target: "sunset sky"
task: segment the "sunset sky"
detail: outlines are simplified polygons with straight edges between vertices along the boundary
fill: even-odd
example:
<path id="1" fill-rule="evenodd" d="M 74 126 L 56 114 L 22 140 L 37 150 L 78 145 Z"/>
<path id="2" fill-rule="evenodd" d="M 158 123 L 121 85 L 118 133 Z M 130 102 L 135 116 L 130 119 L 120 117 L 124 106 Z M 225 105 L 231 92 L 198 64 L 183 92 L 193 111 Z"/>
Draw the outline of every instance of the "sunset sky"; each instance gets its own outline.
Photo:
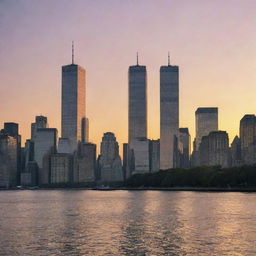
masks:
<path id="1" fill-rule="evenodd" d="M 239 132 L 239 122 L 243 115 L 256 113 L 256 0 L 94 0 L 46 0 L 42 1 L 28 0 L 0 0 L 0 128 L 6 122 L 19 122 L 23 144 L 30 135 L 30 125 L 36 115 L 47 115 L 50 127 L 58 128 L 60 136 L 61 82 L 61 65 L 71 64 L 71 41 L 75 41 L 75 62 L 86 69 L 86 112 L 90 122 L 90 141 L 99 144 L 104 132 L 111 131 L 115 133 L 120 146 L 127 141 L 128 129 L 128 67 L 136 63 L 136 52 L 139 51 L 139 63 L 147 66 L 148 76 L 148 138 L 159 139 L 159 70 L 161 65 L 166 65 L 168 51 L 170 51 L 171 63 L 180 66 L 180 127 L 189 127 L 193 140 L 195 129 L 195 111 L 197 107 L 219 107 L 219 129 L 228 131 L 230 140 Z"/>

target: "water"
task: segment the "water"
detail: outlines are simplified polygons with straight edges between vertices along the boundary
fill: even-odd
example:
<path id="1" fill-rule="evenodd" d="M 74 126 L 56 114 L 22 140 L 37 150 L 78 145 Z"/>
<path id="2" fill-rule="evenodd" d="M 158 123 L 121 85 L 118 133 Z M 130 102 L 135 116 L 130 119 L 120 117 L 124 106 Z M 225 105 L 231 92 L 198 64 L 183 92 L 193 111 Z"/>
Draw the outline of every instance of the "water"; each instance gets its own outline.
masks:
<path id="1" fill-rule="evenodd" d="M 71 190 L 46 191 L 0 191 L 0 255 L 31 255 L 35 256 L 42 255 L 158 255 L 256 255 L 256 193 L 215 193 L 181 192 L 135 191 L 93 191 Z"/>

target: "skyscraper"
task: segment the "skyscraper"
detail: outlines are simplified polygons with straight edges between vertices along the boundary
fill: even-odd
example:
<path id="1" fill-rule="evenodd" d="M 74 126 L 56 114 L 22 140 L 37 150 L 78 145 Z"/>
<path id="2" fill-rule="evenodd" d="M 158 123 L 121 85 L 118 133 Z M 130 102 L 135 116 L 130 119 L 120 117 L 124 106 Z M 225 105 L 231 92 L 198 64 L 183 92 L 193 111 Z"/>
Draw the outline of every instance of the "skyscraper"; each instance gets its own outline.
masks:
<path id="1" fill-rule="evenodd" d="M 202 137 L 205 136 L 209 135 L 210 132 L 214 131 L 218 131 L 218 108 L 216 107 L 210 107 L 212 108 L 206 107 L 208 108 L 198 108 L 195 113 L 196 119 L 196 131 L 195 150 L 198 152 Z"/>
<path id="2" fill-rule="evenodd" d="M 86 137 L 86 130 L 85 103 L 85 69 L 78 65 L 74 64 L 73 45 L 72 47 L 72 64 L 68 65 L 62 67 L 62 105 L 61 112 L 62 110 L 61 121 L 61 134 L 62 138 L 68 138 L 70 141 L 71 151 L 76 150 L 78 141 L 82 141 L 82 139 Z"/>
<path id="3" fill-rule="evenodd" d="M 170 65 L 170 59 L 168 54 L 168 66 L 161 66 L 160 71 L 160 169 L 166 169 L 174 167 L 174 136 L 178 137 L 179 121 L 179 67 Z"/>
<path id="4" fill-rule="evenodd" d="M 107 132 L 103 134 L 100 151 L 100 155 L 98 160 L 99 166 L 98 166 L 100 173 L 100 180 L 104 182 L 106 182 L 123 181 L 124 175 L 123 177 L 123 172 L 121 159 L 119 155 L 119 147 L 118 143 L 114 134 L 110 132 Z"/>
<path id="5" fill-rule="evenodd" d="M 147 75 L 146 66 L 139 65 L 138 60 L 138 55 L 137 57 L 137 65 L 129 67 L 129 73 L 128 77 L 129 81 L 129 116 L 128 120 L 129 124 L 129 143 L 135 139 L 143 139 L 147 137 Z"/>
<path id="6" fill-rule="evenodd" d="M 246 114 L 240 121 L 240 130 L 241 150 L 242 160 L 247 164 L 252 164 L 256 162 L 256 152 L 255 148 L 256 140 L 256 116 L 252 114 Z"/>
<path id="7" fill-rule="evenodd" d="M 137 56 L 137 64 L 129 67 L 129 115 L 128 119 L 129 125 L 129 132 L 128 136 L 129 142 L 129 154 L 132 156 L 133 162 L 128 164 L 133 167 L 129 170 L 133 173 L 140 173 L 149 172 L 149 145 L 147 137 L 147 75 L 146 66 L 139 65 L 138 58 L 138 53 Z"/>

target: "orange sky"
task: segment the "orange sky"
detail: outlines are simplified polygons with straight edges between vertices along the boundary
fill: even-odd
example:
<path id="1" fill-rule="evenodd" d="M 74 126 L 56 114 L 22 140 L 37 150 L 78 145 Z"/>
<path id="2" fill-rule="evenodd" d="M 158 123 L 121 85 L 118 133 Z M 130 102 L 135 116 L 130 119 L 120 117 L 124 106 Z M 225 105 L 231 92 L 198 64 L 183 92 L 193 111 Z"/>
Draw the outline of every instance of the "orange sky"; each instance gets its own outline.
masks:
<path id="1" fill-rule="evenodd" d="M 219 128 L 228 132 L 231 140 L 239 131 L 239 121 L 245 113 L 255 113 L 256 105 L 256 32 L 256 0 L 228 0 L 224 1 L 190 0 L 175 1 L 169 0 L 152 0 L 132 1 L 107 0 L 85 1 L 51 0 L 39 1 L 25 0 L 16 2 L 8 1 L 0 1 L 0 127 L 5 122 L 19 122 L 23 143 L 30 135 L 30 124 L 36 115 L 47 115 L 51 127 L 57 127 L 60 132 L 61 66 L 71 63 L 71 41 L 75 40 L 75 62 L 85 68 L 87 73 L 87 115 L 90 121 L 90 141 L 99 143 L 104 132 L 111 131 L 115 133 L 120 144 L 127 141 L 128 91 L 128 67 L 135 64 L 137 51 L 139 51 L 140 63 L 147 66 L 148 76 L 148 138 L 159 138 L 159 66 L 167 64 L 167 52 L 171 52 L 171 63 L 180 66 L 180 127 L 188 127 L 193 139 L 195 118 L 194 113 L 197 107 L 219 107 Z"/>

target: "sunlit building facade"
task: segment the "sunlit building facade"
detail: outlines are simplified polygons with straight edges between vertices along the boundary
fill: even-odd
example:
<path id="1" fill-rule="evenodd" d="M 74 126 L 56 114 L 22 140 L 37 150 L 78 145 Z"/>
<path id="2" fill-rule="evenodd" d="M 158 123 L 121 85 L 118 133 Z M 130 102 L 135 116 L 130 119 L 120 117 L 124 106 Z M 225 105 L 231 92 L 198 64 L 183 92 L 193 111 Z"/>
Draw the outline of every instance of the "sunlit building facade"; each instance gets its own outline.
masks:
<path id="1" fill-rule="evenodd" d="M 76 150 L 78 142 L 83 140 L 86 136 L 86 119 L 85 115 L 86 111 L 85 98 L 85 69 L 80 66 L 75 64 L 71 64 L 62 67 L 62 93 L 61 116 L 61 138 L 68 138 L 70 141 L 71 151 Z"/>
<path id="2" fill-rule="evenodd" d="M 179 121 L 179 66 L 173 66 L 169 64 L 166 66 L 161 66 L 160 71 L 160 169 L 167 169 L 175 167 L 175 157 L 174 146 L 175 136 L 178 137 Z"/>

